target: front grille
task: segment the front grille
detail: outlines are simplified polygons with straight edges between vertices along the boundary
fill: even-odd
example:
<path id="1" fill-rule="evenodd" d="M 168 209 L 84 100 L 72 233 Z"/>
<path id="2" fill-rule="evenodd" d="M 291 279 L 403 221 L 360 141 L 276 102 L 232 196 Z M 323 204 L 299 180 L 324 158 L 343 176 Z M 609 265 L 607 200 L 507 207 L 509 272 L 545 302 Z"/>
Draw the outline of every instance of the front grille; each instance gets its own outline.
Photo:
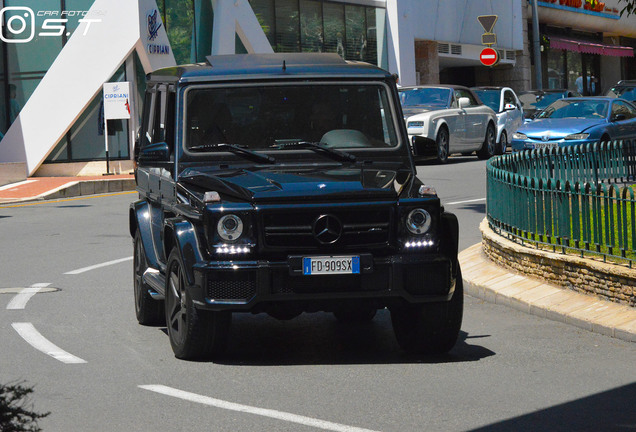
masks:
<path id="1" fill-rule="evenodd" d="M 363 209 L 355 208 L 315 209 L 301 209 L 296 211 L 274 212 L 263 214 L 264 240 L 266 246 L 272 248 L 284 248 L 288 250 L 309 249 L 319 247 L 323 245 L 315 236 L 313 230 L 314 223 L 321 215 L 328 215 L 335 216 L 341 223 L 342 230 L 339 239 L 329 245 L 336 247 L 363 247 L 383 246 L 388 245 L 392 223 L 392 208 L 369 208 Z"/>
<path id="2" fill-rule="evenodd" d="M 256 294 L 256 277 L 255 272 L 241 272 L 236 274 L 219 272 L 209 277 L 207 283 L 207 297 L 211 299 L 224 301 L 231 300 L 240 300 L 245 301 L 251 299 Z"/>

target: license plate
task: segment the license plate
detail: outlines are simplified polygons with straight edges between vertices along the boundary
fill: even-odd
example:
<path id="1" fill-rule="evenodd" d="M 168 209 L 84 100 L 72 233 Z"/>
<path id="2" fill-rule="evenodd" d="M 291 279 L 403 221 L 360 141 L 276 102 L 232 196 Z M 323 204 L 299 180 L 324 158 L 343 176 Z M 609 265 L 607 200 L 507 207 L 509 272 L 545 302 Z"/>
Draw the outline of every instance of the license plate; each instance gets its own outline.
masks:
<path id="1" fill-rule="evenodd" d="M 345 274 L 360 274 L 360 256 L 330 256 L 328 257 L 303 257 L 303 275 L 322 275 Z"/>
<path id="2" fill-rule="evenodd" d="M 534 146 L 535 149 L 542 149 L 547 148 L 545 149 L 557 148 L 558 146 L 558 144 L 554 143 L 535 143 Z"/>

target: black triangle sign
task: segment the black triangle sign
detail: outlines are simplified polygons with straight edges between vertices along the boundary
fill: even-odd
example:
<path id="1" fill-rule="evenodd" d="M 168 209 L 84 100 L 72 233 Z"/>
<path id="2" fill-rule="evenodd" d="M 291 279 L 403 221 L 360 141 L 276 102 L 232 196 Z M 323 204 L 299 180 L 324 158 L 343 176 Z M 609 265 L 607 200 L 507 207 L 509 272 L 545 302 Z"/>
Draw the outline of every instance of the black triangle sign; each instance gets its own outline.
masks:
<path id="1" fill-rule="evenodd" d="M 491 33 L 498 18 L 498 16 L 496 15 L 487 15 L 483 16 L 478 16 L 477 18 L 480 23 L 484 29 L 486 33 Z"/>

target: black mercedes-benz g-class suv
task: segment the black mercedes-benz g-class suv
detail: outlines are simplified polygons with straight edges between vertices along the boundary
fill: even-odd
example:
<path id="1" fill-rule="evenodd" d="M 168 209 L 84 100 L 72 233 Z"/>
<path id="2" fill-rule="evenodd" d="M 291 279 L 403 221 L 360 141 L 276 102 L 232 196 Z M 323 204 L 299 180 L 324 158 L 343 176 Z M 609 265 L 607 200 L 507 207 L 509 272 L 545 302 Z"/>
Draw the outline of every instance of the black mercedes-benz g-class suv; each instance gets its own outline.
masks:
<path id="1" fill-rule="evenodd" d="M 173 351 L 178 358 L 202 358 L 219 354 L 226 345 L 232 312 L 266 313 L 278 319 L 290 319 L 304 312 L 328 311 L 344 322 L 371 320 L 379 309 L 389 308 L 398 344 L 408 352 L 441 353 L 450 350 L 457 340 L 463 313 L 463 286 L 458 261 L 458 226 L 456 217 L 444 211 L 434 189 L 419 181 L 410 153 L 394 76 L 370 64 L 345 61 L 335 54 L 250 54 L 208 57 L 208 63 L 161 69 L 149 75 L 141 130 L 138 138 L 136 179 L 139 199 L 130 206 L 130 233 L 134 240 L 134 291 L 137 319 L 142 325 L 166 325 Z"/>

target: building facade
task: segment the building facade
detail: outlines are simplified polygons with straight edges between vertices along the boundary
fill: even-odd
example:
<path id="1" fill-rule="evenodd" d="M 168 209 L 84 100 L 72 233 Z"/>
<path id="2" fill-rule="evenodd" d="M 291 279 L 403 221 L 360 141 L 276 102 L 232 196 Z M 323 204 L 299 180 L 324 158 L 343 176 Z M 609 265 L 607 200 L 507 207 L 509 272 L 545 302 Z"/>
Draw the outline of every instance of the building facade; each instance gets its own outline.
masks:
<path id="1" fill-rule="evenodd" d="M 519 90 L 536 87 L 531 47 L 531 9 L 528 0 L 90 0 L 1 0 L 0 5 L 1 46 L 0 59 L 0 162 L 26 162 L 27 175 L 82 175 L 105 171 L 106 143 L 115 172 L 130 169 L 131 151 L 140 115 L 140 102 L 145 86 L 145 74 L 159 67 L 204 61 L 207 55 L 253 52 L 332 52 L 346 59 L 372 63 L 399 75 L 400 85 L 443 83 L 471 85 L 507 85 Z M 636 74 L 632 68 L 633 48 L 636 37 L 636 19 L 619 17 L 617 0 L 608 0 L 593 11 L 586 5 L 593 0 L 538 0 L 544 87 L 576 87 L 578 74 L 590 75 L 590 84 L 581 79 L 587 92 L 600 93 L 607 85 Z M 109 120 L 105 129 L 101 88 L 104 82 L 130 81 L 131 120 Z M 500 53 L 497 66 L 484 67 L 478 59 L 486 40 Z M 479 17 L 496 16 L 485 25 Z"/>

